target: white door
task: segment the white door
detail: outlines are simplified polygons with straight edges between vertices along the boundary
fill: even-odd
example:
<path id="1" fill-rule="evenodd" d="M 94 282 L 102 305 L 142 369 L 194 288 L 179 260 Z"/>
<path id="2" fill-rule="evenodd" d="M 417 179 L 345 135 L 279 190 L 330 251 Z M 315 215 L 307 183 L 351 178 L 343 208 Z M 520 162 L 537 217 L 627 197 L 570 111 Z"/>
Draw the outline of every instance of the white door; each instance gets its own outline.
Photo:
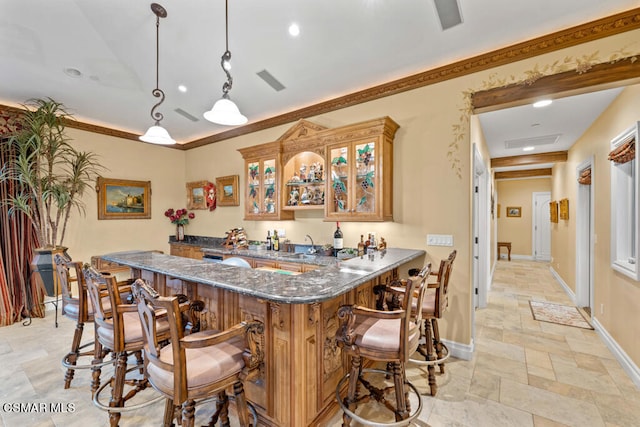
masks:
<path id="1" fill-rule="evenodd" d="M 593 265 L 594 249 L 594 225 L 592 220 L 594 212 L 594 206 L 593 199 L 594 189 L 593 184 L 585 185 L 578 183 L 577 196 L 576 223 L 576 305 L 589 309 L 590 314 L 594 315 L 591 310 L 593 307 L 593 279 L 594 269 Z M 585 169 L 591 169 L 592 181 L 594 183 L 593 156 L 591 158 L 581 163 L 576 170 L 576 174 L 578 178 Z"/>
<path id="2" fill-rule="evenodd" d="M 533 197 L 534 215 L 532 227 L 533 227 L 533 259 L 541 261 L 550 261 L 551 255 L 550 240 L 551 236 L 550 229 L 550 211 L 549 204 L 551 200 L 551 196 L 550 192 L 534 192 Z"/>

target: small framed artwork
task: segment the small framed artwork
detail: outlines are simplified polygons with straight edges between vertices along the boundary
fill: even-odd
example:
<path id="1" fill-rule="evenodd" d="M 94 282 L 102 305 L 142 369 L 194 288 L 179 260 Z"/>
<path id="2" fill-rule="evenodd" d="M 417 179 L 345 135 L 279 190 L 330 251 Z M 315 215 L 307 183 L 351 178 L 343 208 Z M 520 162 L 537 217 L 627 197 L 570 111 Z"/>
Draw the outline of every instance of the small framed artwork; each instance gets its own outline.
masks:
<path id="1" fill-rule="evenodd" d="M 220 206 L 236 206 L 240 205 L 238 189 L 239 183 L 239 175 L 227 176 L 216 178 L 216 182 L 218 199 L 217 204 Z"/>
<path id="2" fill-rule="evenodd" d="M 569 218 L 569 202 L 567 198 L 559 200 L 559 218 L 563 220 L 568 220 Z"/>
<path id="3" fill-rule="evenodd" d="M 98 202 L 98 220 L 119 219 L 151 219 L 151 185 L 150 181 L 137 181 L 99 177 L 98 176 L 96 189 Z"/>
<path id="4" fill-rule="evenodd" d="M 498 203 L 497 206 L 497 218 L 500 218 L 501 204 Z"/>
<path id="5" fill-rule="evenodd" d="M 208 181 L 199 181 L 195 182 L 190 182 L 186 184 L 187 196 L 187 209 L 194 210 L 203 210 L 208 208 L 207 203 L 207 190 L 212 184 Z"/>
<path id="6" fill-rule="evenodd" d="M 521 207 L 515 207 L 511 206 L 506 208 L 506 216 L 509 217 L 521 217 Z"/>
<path id="7" fill-rule="evenodd" d="M 556 201 L 552 201 L 549 203 L 550 209 L 550 222 L 553 223 L 558 223 L 558 202 Z"/>

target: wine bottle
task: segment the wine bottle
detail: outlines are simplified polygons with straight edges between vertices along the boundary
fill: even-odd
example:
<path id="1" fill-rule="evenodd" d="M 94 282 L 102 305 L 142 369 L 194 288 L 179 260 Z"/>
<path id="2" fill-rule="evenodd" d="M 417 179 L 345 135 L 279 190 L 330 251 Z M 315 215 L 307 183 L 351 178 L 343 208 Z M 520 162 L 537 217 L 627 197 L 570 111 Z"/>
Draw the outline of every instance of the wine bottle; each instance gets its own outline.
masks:
<path id="1" fill-rule="evenodd" d="M 340 225 L 338 221 L 337 224 L 337 228 L 334 233 L 334 240 L 333 244 L 334 250 L 334 256 L 338 257 L 338 253 L 342 248 L 343 250 L 343 234 L 340 228 Z"/>
<path id="2" fill-rule="evenodd" d="M 272 250 L 272 242 L 271 233 L 269 230 L 266 239 L 266 249 L 268 250 Z"/>
<path id="3" fill-rule="evenodd" d="M 280 250 L 279 243 L 279 238 L 276 230 L 275 229 L 273 234 L 272 241 L 273 249 L 274 251 L 278 251 Z"/>

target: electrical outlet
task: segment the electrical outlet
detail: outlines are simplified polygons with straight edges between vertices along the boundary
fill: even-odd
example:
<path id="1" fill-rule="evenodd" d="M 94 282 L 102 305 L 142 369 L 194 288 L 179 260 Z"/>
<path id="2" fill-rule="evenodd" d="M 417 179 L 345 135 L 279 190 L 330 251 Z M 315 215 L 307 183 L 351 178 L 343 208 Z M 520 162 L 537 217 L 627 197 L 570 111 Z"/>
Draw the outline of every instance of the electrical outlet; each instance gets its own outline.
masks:
<path id="1" fill-rule="evenodd" d="M 601 303 L 600 308 L 600 314 L 603 315 L 604 313 L 604 305 L 605 304 Z"/>
<path id="2" fill-rule="evenodd" d="M 426 240 L 426 244 L 429 246 L 453 246 L 453 235 L 446 235 L 428 234 Z"/>
<path id="3" fill-rule="evenodd" d="M 280 229 L 276 229 L 278 234 L 278 237 L 281 238 L 286 236 L 285 231 L 285 229 L 283 228 L 278 228 Z"/>

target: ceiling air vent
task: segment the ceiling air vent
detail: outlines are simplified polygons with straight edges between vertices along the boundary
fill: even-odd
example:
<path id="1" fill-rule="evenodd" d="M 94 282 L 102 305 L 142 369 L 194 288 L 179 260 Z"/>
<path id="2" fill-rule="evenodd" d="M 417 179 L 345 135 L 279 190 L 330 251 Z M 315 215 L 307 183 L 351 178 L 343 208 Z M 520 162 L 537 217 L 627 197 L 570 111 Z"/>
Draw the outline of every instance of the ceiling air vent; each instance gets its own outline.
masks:
<path id="1" fill-rule="evenodd" d="M 278 91 L 285 89 L 285 86 L 280 83 L 276 78 L 265 69 L 257 73 L 257 75 L 261 78 L 270 86 L 275 90 Z"/>
<path id="2" fill-rule="evenodd" d="M 199 121 L 199 119 L 184 110 L 180 108 L 176 108 L 174 111 L 179 114 L 191 121 L 195 122 Z"/>
<path id="3" fill-rule="evenodd" d="M 521 149 L 525 147 L 530 146 L 537 147 L 537 146 L 553 144 L 557 143 L 561 135 L 562 134 L 555 134 L 549 135 L 529 138 L 525 138 L 509 140 L 505 141 L 505 149 Z"/>
<path id="4" fill-rule="evenodd" d="M 435 5 L 442 29 L 446 30 L 459 24 L 462 23 L 462 17 L 458 2 L 458 0 L 434 0 Z"/>

